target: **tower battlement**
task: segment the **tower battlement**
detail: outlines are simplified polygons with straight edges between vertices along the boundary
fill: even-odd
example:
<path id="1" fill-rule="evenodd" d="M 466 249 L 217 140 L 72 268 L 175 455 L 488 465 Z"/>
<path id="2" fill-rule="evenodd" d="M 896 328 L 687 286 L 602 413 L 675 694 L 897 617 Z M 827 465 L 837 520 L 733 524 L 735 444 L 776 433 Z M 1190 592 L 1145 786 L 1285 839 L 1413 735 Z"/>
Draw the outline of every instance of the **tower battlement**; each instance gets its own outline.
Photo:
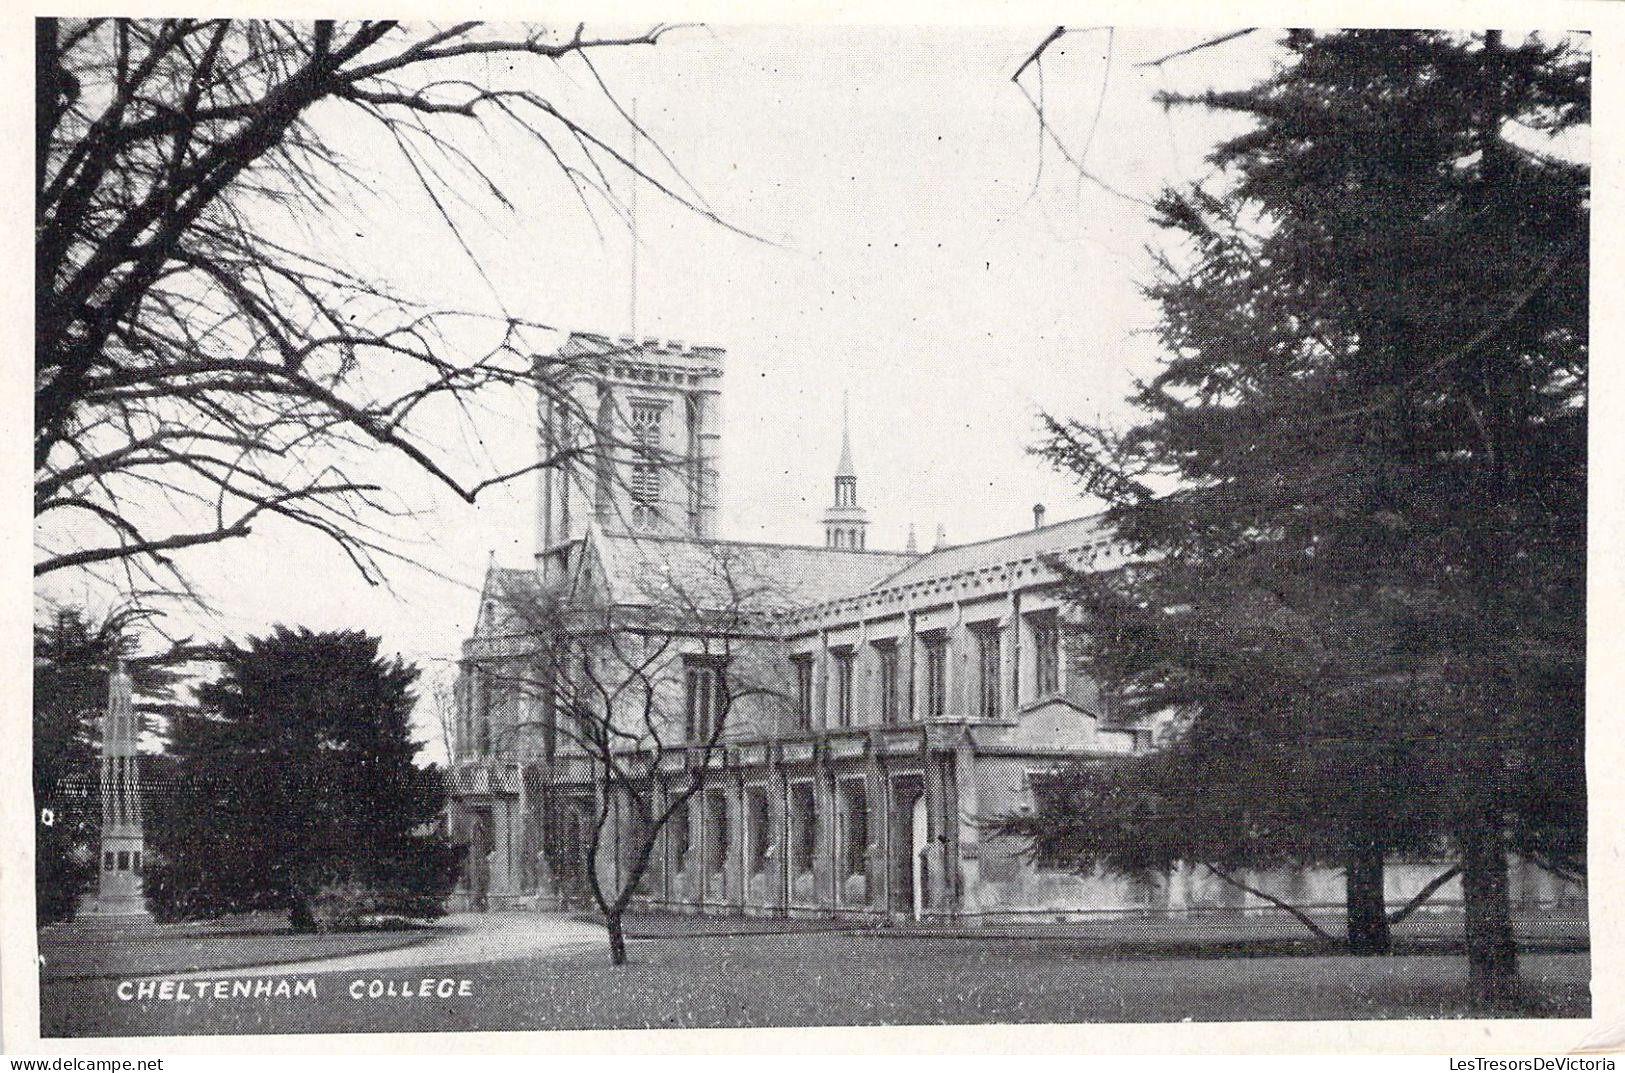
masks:
<path id="1" fill-rule="evenodd" d="M 606 530 L 712 538 L 716 536 L 723 381 L 726 353 L 720 346 L 667 339 L 573 332 L 557 352 L 537 358 L 541 377 L 561 386 L 538 401 L 539 469 L 537 551 L 544 574 L 565 560 L 554 552 L 580 540 L 590 520 Z"/>

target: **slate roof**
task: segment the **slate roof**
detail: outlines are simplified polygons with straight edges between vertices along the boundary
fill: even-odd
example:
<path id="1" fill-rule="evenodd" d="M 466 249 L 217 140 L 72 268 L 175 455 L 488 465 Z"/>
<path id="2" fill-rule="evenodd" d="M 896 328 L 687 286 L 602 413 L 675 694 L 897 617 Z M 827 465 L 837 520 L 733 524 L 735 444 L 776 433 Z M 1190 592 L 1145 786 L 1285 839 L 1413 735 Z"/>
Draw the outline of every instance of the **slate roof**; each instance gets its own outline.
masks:
<path id="1" fill-rule="evenodd" d="M 876 593 L 1056 554 L 1083 551 L 1088 562 L 1094 558 L 1086 549 L 1111 545 L 1111 534 L 1098 514 L 922 554 L 891 551 L 831 549 L 819 546 L 712 540 L 595 531 L 587 543 L 592 557 L 583 567 L 594 575 L 588 584 L 603 586 L 603 593 L 612 603 L 765 613 L 808 609 L 844 598 Z M 538 583 L 532 571 L 492 566 L 487 575 L 487 592 L 519 593 L 532 591 Z"/>
<path id="2" fill-rule="evenodd" d="M 869 591 L 881 591 L 1076 549 L 1111 538 L 1102 516 L 1095 515 L 1056 523 L 988 540 L 950 547 L 928 553 L 877 581 L 869 587 Z"/>
<path id="3" fill-rule="evenodd" d="M 611 600 L 631 604 L 667 603 L 676 595 L 680 602 L 713 609 L 737 606 L 759 611 L 782 610 L 809 605 L 865 590 L 917 557 L 904 552 L 837 550 L 822 547 L 602 533 L 596 543 L 603 558 L 600 566 Z"/>
<path id="4" fill-rule="evenodd" d="M 494 565 L 488 569 L 486 580 L 487 593 L 508 596 L 530 595 L 537 589 L 537 580 L 534 570 L 503 567 Z"/>

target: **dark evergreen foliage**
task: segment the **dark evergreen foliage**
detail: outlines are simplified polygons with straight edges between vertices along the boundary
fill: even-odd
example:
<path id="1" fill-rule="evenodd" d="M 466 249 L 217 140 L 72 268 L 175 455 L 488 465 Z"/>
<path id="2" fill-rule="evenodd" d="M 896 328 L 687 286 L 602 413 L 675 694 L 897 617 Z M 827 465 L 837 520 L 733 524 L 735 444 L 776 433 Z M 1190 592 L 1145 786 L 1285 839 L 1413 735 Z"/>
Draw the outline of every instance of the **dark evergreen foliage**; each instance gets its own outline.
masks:
<path id="1" fill-rule="evenodd" d="M 255 909 L 287 909 L 294 928 L 314 928 L 313 903 L 324 890 L 360 887 L 373 892 L 371 905 L 414 915 L 433 914 L 455 880 L 456 854 L 436 825 L 445 797 L 438 771 L 413 764 L 421 745 L 409 736 L 416 668 L 378 656 L 378 639 L 355 631 L 321 633 L 278 627 L 272 634 L 223 649 L 221 677 L 199 689 L 200 713 L 172 728 L 169 751 L 179 788 L 154 804 L 147 832 L 154 859 L 147 878 L 148 897 L 156 914 L 168 919 L 207 917 Z"/>
<path id="2" fill-rule="evenodd" d="M 1510 846 L 1570 876 L 1584 869 L 1583 701 L 1589 168 L 1572 149 L 1589 118 L 1589 57 L 1571 45 L 1407 30 L 1287 34 L 1288 62 L 1253 89 L 1167 100 L 1246 115 L 1254 127 L 1214 151 L 1215 182 L 1162 194 L 1156 212 L 1170 239 L 1148 293 L 1161 307 L 1162 368 L 1131 399 L 1145 418 L 1127 431 L 1053 419 L 1043 453 L 1110 504 L 1109 519 L 1139 561 L 1109 577 L 1070 575 L 1068 593 L 1094 624 L 1082 655 L 1131 712 L 1180 714 L 1166 754 L 1070 778 L 1083 810 L 1008 821 L 1004 830 L 1074 850 L 1080 862 L 1134 871 L 1182 859 L 1229 865 L 1336 862 L 1349 868 L 1350 937 L 1356 949 L 1383 950 L 1382 860 L 1393 853 L 1454 845 L 1464 871 L 1470 963 L 1484 999 L 1499 1001 L 1515 974 L 1507 912 L 1505 853 Z"/>

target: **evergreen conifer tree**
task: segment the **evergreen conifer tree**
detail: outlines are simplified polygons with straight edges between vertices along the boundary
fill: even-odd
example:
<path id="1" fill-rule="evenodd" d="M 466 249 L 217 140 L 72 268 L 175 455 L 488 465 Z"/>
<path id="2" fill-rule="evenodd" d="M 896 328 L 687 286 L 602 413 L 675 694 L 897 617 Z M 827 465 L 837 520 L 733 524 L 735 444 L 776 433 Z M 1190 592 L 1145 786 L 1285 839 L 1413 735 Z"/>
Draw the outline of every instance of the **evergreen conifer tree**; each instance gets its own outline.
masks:
<path id="1" fill-rule="evenodd" d="M 356 631 L 322 633 L 279 627 L 269 635 L 223 648 L 220 678 L 199 689 L 200 714 L 174 724 L 168 751 L 176 787 L 156 807 L 147 829 L 154 862 L 148 872 L 148 898 L 163 918 L 195 918 L 256 909 L 286 909 L 295 930 L 314 928 L 317 895 L 339 887 L 371 891 L 378 909 L 434 916 L 455 879 L 456 852 L 434 827 L 445 798 L 438 772 L 413 764 L 421 745 L 411 739 L 410 724 L 416 668 L 378 656 L 378 639 Z"/>
<path id="2" fill-rule="evenodd" d="M 1166 99 L 1248 116 L 1254 125 L 1213 152 L 1217 181 L 1161 195 L 1156 219 L 1171 237 L 1148 293 L 1160 305 L 1164 363 L 1132 399 L 1144 418 L 1127 431 L 1053 419 L 1043 453 L 1108 502 L 1110 523 L 1136 553 L 1136 565 L 1106 577 L 1070 576 L 1069 595 L 1093 622 L 1083 654 L 1131 710 L 1182 713 L 1170 755 L 1139 766 L 1140 782 L 1109 776 L 1119 803 L 1134 786 L 1165 807 L 1170 785 L 1189 811 L 1133 805 L 1176 824 L 1163 853 L 1231 863 L 1335 862 L 1347 868 L 1349 936 L 1355 951 L 1386 950 L 1382 862 L 1392 852 L 1450 845 L 1462 870 L 1470 971 L 1480 1000 L 1494 1005 L 1512 996 L 1517 972 L 1509 918 L 1506 853 L 1514 848 L 1571 876 L 1584 866 L 1583 701 L 1589 168 L 1577 146 L 1589 119 L 1589 57 L 1572 43 L 1504 42 L 1501 35 L 1366 30 L 1286 35 L 1287 63 L 1249 90 Z M 1106 854 L 1128 854 L 1075 829 L 1101 817 L 1055 814 L 1021 826 Z"/>

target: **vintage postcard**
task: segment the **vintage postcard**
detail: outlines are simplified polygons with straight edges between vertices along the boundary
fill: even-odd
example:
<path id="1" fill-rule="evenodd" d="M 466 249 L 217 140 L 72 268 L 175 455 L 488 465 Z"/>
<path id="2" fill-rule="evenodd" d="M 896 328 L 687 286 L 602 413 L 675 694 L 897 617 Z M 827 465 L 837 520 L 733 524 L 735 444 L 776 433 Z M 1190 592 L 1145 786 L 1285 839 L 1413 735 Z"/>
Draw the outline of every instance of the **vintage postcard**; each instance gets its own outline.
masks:
<path id="1" fill-rule="evenodd" d="M 730 1047 L 785 1046 L 754 1030 L 846 1029 L 841 1048 L 1563 1053 L 1625 1041 L 1607 925 L 1618 902 L 1618 745 L 1608 727 L 1611 602 L 1608 387 L 1591 388 L 1593 315 L 1605 339 L 1617 203 L 1593 216 L 1593 165 L 1618 194 L 1618 76 L 1621 14 L 1598 4 L 1437 8 L 1077 6 L 1075 11 L 903 11 L 879 21 L 630 8 L 603 18 L 460 21 L 454 5 L 389 20 L 315 8 L 196 17 L 40 10 L 16 22 L 15 159 L 17 205 L 32 201 L 33 318 L 33 418 L 8 380 L 6 414 L 32 433 L 31 594 L 18 594 L 5 853 L 5 1034 L 13 1051 L 157 1053 L 202 1048 L 475 1050 L 559 1046 L 560 1034 L 614 1029 L 619 1047 L 684 1048 L 684 1029 L 731 1029 Z"/>

